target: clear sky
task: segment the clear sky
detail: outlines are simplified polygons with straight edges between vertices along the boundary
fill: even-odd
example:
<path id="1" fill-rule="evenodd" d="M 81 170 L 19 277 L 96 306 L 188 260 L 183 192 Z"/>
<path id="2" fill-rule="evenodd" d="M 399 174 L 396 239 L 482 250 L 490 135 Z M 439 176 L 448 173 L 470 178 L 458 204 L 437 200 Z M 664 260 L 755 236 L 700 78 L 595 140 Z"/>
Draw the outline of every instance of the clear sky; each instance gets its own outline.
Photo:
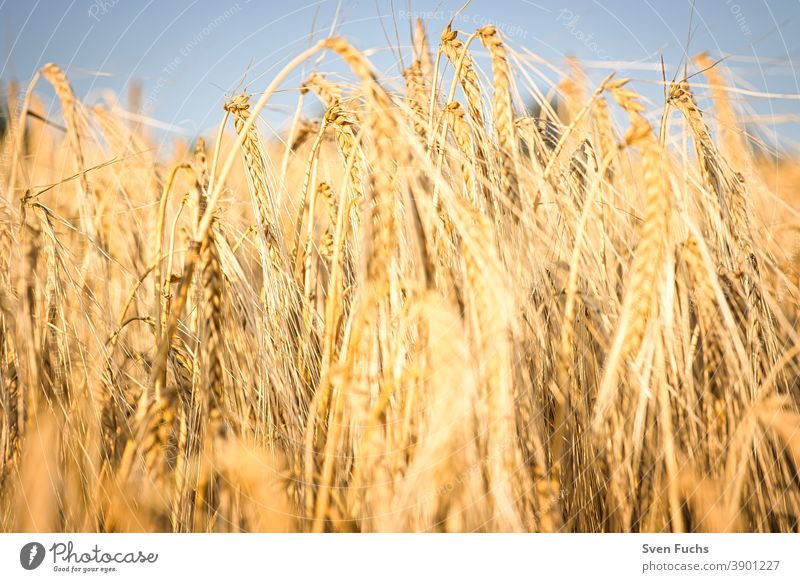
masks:
<path id="1" fill-rule="evenodd" d="M 132 0 L 0 0 L 0 77 L 5 81 L 15 78 L 24 84 L 42 64 L 53 61 L 65 68 L 79 97 L 91 103 L 100 101 L 106 89 L 124 95 L 133 80 L 141 81 L 144 113 L 188 136 L 204 133 L 220 121 L 224 98 L 244 80 L 251 92 L 259 92 L 289 57 L 326 33 L 338 12 L 337 33 L 347 35 L 358 48 L 370 50 L 375 66 L 393 77 L 398 74 L 396 53 L 387 50 L 387 33 L 396 46 L 395 22 L 399 30 L 400 45 L 408 45 L 410 17 L 425 17 L 433 43 L 462 2 L 446 0 L 306 0 L 280 2 L 251 0 L 136 1 Z M 660 78 L 660 56 L 664 57 L 671 78 L 685 50 L 692 0 L 559 0 L 474 0 L 457 18 L 453 27 L 469 32 L 488 22 L 498 25 L 510 47 L 525 47 L 561 68 L 565 55 L 575 54 L 585 62 L 593 79 L 602 78 L 607 71 L 623 66 L 627 75 L 642 80 Z M 773 117 L 778 132 L 797 138 L 800 88 L 794 62 L 800 58 L 800 0 L 695 0 L 690 54 L 706 50 L 716 57 L 725 56 L 738 86 L 759 95 L 742 97 L 756 113 Z M 279 95 L 266 121 L 277 126 L 292 103 L 288 94 Z M 331 57 L 320 66 L 321 71 L 338 68 Z M 657 99 L 660 89 L 651 84 L 650 95 Z M 300 80 L 296 75 L 285 87 L 296 87 Z M 169 139 L 170 130 L 158 133 Z M 790 95 L 781 98 L 764 93 Z"/>

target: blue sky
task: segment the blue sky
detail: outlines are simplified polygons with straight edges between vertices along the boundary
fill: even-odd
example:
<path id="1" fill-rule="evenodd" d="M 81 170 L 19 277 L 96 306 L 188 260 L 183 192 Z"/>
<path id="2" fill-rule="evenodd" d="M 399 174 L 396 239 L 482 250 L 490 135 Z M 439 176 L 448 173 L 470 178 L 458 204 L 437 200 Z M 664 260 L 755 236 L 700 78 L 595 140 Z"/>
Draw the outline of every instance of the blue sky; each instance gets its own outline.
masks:
<path id="1" fill-rule="evenodd" d="M 261 90 L 284 62 L 309 44 L 310 35 L 325 36 L 338 10 L 338 33 L 346 35 L 360 49 L 374 49 L 370 56 L 378 68 L 394 77 L 398 72 L 396 53 L 387 50 L 387 33 L 394 44 L 396 22 L 401 44 L 408 45 L 410 17 L 424 16 L 434 41 L 462 1 L 382 0 L 301 0 L 297 2 L 267 2 L 255 0 L 188 1 L 78 0 L 68 1 L 0 0 L 0 79 L 16 78 L 24 84 L 43 63 L 54 61 L 66 69 L 78 95 L 91 103 L 99 101 L 107 88 L 124 95 L 131 81 L 142 81 L 145 113 L 191 136 L 206 132 L 220 121 L 224 98 L 244 79 L 252 93 Z M 598 79 L 623 62 L 626 76 L 652 81 L 661 78 L 656 66 L 662 54 L 672 76 L 685 50 L 692 0 L 594 1 L 474 0 L 456 19 L 455 28 L 469 32 L 486 23 L 497 24 L 511 47 L 525 47 L 559 67 L 568 53 L 584 59 L 593 79 Z M 794 62 L 800 58 L 800 0 L 695 0 L 690 53 L 706 50 L 715 56 L 726 56 L 739 86 L 758 93 L 800 94 Z M 776 131 L 799 138 L 795 114 L 800 114 L 800 100 L 759 95 L 746 97 L 747 104 L 761 115 L 780 116 Z M 283 92 L 265 118 L 270 125 L 279 126 L 294 96 Z M 660 90 L 655 83 L 638 87 L 657 99 Z M 330 57 L 320 67 L 321 71 L 342 69 Z M 296 87 L 301 79 L 295 75 L 285 87 Z"/>

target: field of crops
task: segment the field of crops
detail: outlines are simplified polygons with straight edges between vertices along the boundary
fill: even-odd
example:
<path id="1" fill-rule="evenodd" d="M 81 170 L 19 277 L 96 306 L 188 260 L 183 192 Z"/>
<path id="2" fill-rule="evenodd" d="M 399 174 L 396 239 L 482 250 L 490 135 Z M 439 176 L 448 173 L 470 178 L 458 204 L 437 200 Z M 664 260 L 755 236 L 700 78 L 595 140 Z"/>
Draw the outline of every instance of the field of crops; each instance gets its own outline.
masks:
<path id="1" fill-rule="evenodd" d="M 567 62 L 555 87 L 543 92 L 537 63 L 506 43 L 497 28 L 427 30 L 416 24 L 403 78 L 386 78 L 346 38 L 329 37 L 308 48 L 249 94 L 233 94 L 219 113 L 219 131 L 165 150 L 115 102 L 89 107 L 77 98 L 62 67 L 47 64 L 26 87 L 6 82 L 0 165 L 0 531 L 413 531 L 661 532 L 796 531 L 800 528 L 799 304 L 800 216 L 793 208 L 800 176 L 794 161 L 756 148 L 743 126 L 724 67 L 707 54 L 696 56 L 672 83 L 667 76 L 661 103 L 642 98 L 636 83 L 616 74 L 592 84 L 576 59 Z M 278 138 L 259 130 L 259 115 L 278 91 L 292 90 L 298 111 Z M 322 53 L 348 67 L 344 77 L 314 65 Z M 285 83 L 302 66 L 314 71 L 299 89 Z M 322 115 L 306 119 L 304 104 L 313 104 Z"/>

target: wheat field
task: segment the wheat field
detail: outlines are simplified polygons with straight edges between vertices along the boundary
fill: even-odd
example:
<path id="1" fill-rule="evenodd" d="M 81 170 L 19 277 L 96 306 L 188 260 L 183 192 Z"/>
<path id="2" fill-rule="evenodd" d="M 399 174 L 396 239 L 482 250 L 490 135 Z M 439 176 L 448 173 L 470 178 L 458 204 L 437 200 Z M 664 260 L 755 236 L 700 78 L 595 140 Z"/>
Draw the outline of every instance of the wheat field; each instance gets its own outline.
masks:
<path id="1" fill-rule="evenodd" d="M 0 531 L 610 532 L 793 531 L 800 529 L 800 435 L 797 318 L 800 311 L 800 216 L 793 208 L 793 162 L 759 155 L 740 121 L 725 71 L 710 55 L 697 55 L 655 103 L 640 95 L 636 82 L 614 74 L 593 85 L 577 60 L 567 61 L 551 94 L 541 90 L 542 63 L 490 25 L 473 31 L 430 31 L 417 22 L 402 78 L 389 78 L 345 38 L 330 36 L 297 55 L 256 94 L 235 93 L 219 112 L 219 131 L 165 150 L 113 100 L 90 107 L 77 98 L 62 67 L 44 66 L 27 87 L 7 84 L 0 180 Z M 278 90 L 291 90 L 297 111 L 277 139 L 259 130 L 259 116 Z M 285 82 L 300 69 L 313 70 L 298 89 Z M 346 64 L 348 74 L 328 74 L 319 62 Z M 781 189 L 773 184 L 777 165 L 786 165 Z M 316 118 L 303 117 L 308 104 L 323 112 Z"/>

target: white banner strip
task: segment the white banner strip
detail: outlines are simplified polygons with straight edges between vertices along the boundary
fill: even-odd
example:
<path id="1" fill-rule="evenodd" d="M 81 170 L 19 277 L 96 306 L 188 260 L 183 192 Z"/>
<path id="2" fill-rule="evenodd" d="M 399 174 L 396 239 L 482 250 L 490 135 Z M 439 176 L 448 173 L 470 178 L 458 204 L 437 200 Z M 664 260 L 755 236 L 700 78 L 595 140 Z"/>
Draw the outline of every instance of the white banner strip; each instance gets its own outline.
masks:
<path id="1" fill-rule="evenodd" d="M 794 534 L 555 534 L 381 534 L 377 535 L 219 534 L 1 534 L 0 539 L 0 580 L 106 580 L 113 582 L 151 580 L 234 580 L 394 581 L 403 582 L 462 580 L 639 580 L 800 581 L 800 537 Z"/>

